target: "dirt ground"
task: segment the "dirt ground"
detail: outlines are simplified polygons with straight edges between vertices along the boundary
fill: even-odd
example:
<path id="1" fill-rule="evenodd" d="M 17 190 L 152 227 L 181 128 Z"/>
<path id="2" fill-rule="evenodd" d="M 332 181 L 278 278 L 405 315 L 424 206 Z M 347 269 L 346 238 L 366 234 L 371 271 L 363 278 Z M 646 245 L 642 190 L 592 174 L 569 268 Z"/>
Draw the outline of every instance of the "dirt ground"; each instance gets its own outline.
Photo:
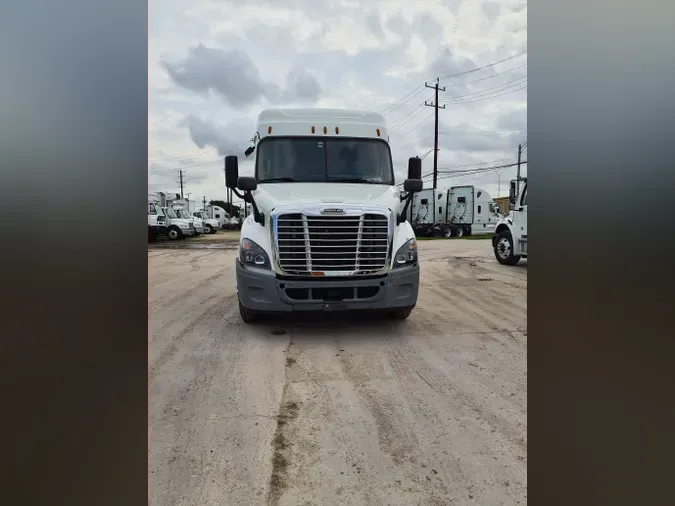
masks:
<path id="1" fill-rule="evenodd" d="M 419 242 L 422 274 L 419 303 L 409 319 L 400 323 L 380 318 L 327 316 L 274 318 L 249 326 L 239 319 L 234 274 L 234 241 L 218 233 L 212 248 L 149 249 L 149 488 L 151 505 L 374 505 L 525 504 L 527 500 L 527 318 L 526 313 L 527 261 L 513 267 L 500 266 L 492 255 L 490 241 L 443 240 Z"/>

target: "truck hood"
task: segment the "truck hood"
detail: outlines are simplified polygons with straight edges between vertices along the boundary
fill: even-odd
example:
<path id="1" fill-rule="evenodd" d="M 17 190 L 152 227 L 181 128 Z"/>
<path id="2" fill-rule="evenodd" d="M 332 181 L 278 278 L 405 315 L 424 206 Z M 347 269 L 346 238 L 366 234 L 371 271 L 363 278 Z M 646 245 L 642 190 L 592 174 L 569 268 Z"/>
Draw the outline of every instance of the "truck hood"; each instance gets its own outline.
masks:
<path id="1" fill-rule="evenodd" d="M 266 183 L 258 186 L 258 188 L 253 194 L 258 206 L 269 212 L 280 206 L 289 205 L 316 204 L 358 204 L 379 205 L 397 211 L 399 203 L 399 191 L 393 186 L 370 184 L 309 183 Z"/>

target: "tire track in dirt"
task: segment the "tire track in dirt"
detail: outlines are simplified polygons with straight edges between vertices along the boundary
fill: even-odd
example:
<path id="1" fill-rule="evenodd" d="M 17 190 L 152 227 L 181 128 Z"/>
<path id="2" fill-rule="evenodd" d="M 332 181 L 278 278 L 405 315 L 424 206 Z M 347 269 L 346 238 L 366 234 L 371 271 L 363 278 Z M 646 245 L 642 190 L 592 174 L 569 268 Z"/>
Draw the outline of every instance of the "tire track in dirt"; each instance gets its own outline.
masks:
<path id="1" fill-rule="evenodd" d="M 482 459 L 491 463 L 490 456 L 502 453 L 510 455 L 510 463 L 496 468 L 492 473 L 499 483 L 523 479 L 522 463 L 519 459 L 526 454 L 526 443 L 522 437 L 527 428 L 515 427 L 492 411 L 488 405 L 466 390 L 459 389 L 447 375 L 417 356 L 414 349 L 404 345 L 389 351 L 392 367 L 407 381 L 402 382 L 406 396 L 411 403 L 418 403 L 418 410 L 428 420 L 434 420 L 429 425 L 437 427 L 437 436 L 425 447 L 427 459 L 432 459 L 437 450 L 442 438 L 461 433 L 463 439 L 472 442 L 464 453 L 442 452 L 444 466 L 437 459 L 435 465 L 439 472 L 438 476 L 453 497 L 479 496 L 486 484 L 469 477 L 475 474 L 471 469 L 464 471 L 465 463 Z M 435 393 L 433 408 L 420 402 L 417 387 L 421 382 Z M 522 489 L 503 487 L 502 493 L 511 497 L 514 503 L 523 497 Z M 437 406 L 447 406 L 441 411 L 452 416 L 451 420 L 438 416 Z"/>
<path id="2" fill-rule="evenodd" d="M 227 267 L 219 270 L 217 272 L 202 279 L 195 280 L 194 286 L 184 291 L 180 291 L 177 293 L 161 297 L 152 302 L 152 307 L 148 315 L 152 315 L 168 306 L 180 301 L 184 301 L 188 298 L 204 290 L 205 286 L 226 275 L 229 269 Z M 224 283 L 223 288 L 227 287 Z"/>
<path id="3" fill-rule="evenodd" d="M 231 302 L 226 312 L 212 311 L 206 318 L 198 320 L 188 331 L 195 337 L 188 341 L 189 345 L 180 347 L 181 357 L 171 357 L 179 362 L 174 370 L 178 369 L 187 372 L 187 381 L 179 382 L 176 390 L 163 396 L 162 409 L 152 411 L 156 418 L 151 421 L 151 425 L 168 425 L 175 436 L 168 449 L 168 460 L 165 464 L 169 489 L 163 493 L 173 499 L 175 504 L 194 504 L 195 498 L 185 498 L 186 491 L 202 490 L 202 477 L 210 472 L 207 457 L 208 453 L 202 430 L 206 421 L 200 418 L 200 406 L 208 404 L 212 384 L 215 376 L 223 370 L 222 359 L 231 360 L 230 352 L 234 343 L 229 339 L 200 339 L 199 336 L 208 335 L 208 328 L 222 328 L 229 334 L 237 335 L 228 329 L 235 330 L 238 323 L 238 316 L 235 312 L 234 306 Z"/>
<path id="4" fill-rule="evenodd" d="M 230 304 L 233 304 L 233 300 L 237 295 L 224 298 L 221 294 L 216 293 L 203 300 L 200 306 L 204 308 L 202 312 L 196 314 L 187 324 L 182 330 L 172 337 L 170 341 L 164 346 L 158 357 L 149 364 L 149 380 L 152 381 L 155 377 L 166 365 L 182 346 L 187 335 L 194 332 L 200 325 L 204 325 L 204 321 L 219 313 Z"/>

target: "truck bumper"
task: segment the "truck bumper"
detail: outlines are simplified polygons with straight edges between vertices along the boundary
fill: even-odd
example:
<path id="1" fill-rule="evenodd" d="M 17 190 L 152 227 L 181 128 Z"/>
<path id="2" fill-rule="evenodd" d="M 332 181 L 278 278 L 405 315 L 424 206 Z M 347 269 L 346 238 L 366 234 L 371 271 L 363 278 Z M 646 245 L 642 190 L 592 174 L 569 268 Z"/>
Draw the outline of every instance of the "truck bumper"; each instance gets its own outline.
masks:
<path id="1" fill-rule="evenodd" d="M 419 283 L 419 265 L 399 268 L 384 276 L 372 279 L 316 280 L 307 281 L 278 279 L 272 273 L 245 267 L 237 260 L 236 265 L 237 291 L 241 304 L 250 310 L 270 312 L 319 311 L 390 309 L 414 306 L 417 302 Z"/>

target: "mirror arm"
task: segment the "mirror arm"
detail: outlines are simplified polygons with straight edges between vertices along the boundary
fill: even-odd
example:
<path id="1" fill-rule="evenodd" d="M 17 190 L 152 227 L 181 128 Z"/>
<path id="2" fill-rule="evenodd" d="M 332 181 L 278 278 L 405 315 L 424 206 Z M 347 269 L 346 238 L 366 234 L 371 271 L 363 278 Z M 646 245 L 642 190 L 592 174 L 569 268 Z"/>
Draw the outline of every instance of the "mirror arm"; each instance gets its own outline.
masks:
<path id="1" fill-rule="evenodd" d="M 238 196 L 243 199 L 245 203 L 250 203 L 253 209 L 254 221 L 259 222 L 263 227 L 265 224 L 265 216 L 259 210 L 251 192 L 245 192 L 243 196 L 239 194 L 235 189 L 234 193 Z"/>
<path id="2" fill-rule="evenodd" d="M 406 214 L 409 206 L 412 200 L 414 194 L 412 192 L 408 192 L 405 196 L 401 198 L 401 201 L 405 200 L 406 202 L 400 215 L 397 216 L 397 225 L 404 223 L 406 220 Z"/>

